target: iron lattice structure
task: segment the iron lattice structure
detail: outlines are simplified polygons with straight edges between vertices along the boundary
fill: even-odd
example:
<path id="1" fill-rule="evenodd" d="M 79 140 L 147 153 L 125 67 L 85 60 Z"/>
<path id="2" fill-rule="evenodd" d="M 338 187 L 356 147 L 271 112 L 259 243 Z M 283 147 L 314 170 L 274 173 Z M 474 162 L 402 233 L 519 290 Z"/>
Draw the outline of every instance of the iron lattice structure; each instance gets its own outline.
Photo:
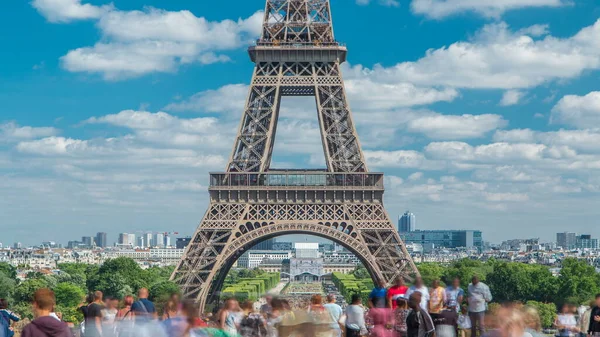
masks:
<path id="1" fill-rule="evenodd" d="M 289 234 L 312 234 L 337 242 L 356 254 L 375 279 L 390 283 L 399 276 L 409 279 L 418 272 L 383 205 L 383 174 L 368 171 L 353 121 L 340 70 L 340 64 L 346 61 L 347 50 L 334 39 L 329 0 L 267 0 L 261 38 L 248 50 L 255 67 L 246 105 L 226 173 L 211 173 L 209 207 L 172 277 L 181 287 L 184 296 L 198 300 L 202 308 L 217 295 L 232 264 L 243 252 L 259 242 L 272 237 Z M 272 171 L 270 166 L 281 100 L 282 96 L 315 96 L 327 171 Z"/>

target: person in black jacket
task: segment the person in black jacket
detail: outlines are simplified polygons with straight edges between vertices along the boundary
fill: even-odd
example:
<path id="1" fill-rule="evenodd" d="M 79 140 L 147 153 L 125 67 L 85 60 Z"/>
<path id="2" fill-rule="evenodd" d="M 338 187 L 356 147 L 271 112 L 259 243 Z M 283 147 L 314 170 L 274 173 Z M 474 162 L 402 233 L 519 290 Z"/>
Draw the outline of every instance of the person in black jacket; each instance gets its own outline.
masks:
<path id="1" fill-rule="evenodd" d="M 50 315 L 56 303 L 54 293 L 48 289 L 40 289 L 34 293 L 33 300 L 33 308 L 35 319 L 23 329 L 21 337 L 73 337 L 70 329 L 66 323 L 58 320 Z"/>
<path id="2" fill-rule="evenodd" d="M 592 309 L 590 319 L 590 324 L 588 330 L 588 334 L 592 336 L 600 336 L 600 294 L 597 294 L 595 298 L 595 305 Z"/>

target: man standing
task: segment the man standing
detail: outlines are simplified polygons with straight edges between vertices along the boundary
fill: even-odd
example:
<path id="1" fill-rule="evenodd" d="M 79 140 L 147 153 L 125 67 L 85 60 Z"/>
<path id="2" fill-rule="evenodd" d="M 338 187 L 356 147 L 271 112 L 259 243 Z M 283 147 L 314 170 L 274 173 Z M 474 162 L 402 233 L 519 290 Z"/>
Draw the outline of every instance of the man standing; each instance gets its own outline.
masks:
<path id="1" fill-rule="evenodd" d="M 595 306 L 592 308 L 590 318 L 590 322 L 588 330 L 588 335 L 593 336 L 600 336 L 600 294 L 595 295 Z"/>
<path id="2" fill-rule="evenodd" d="M 138 301 L 134 302 L 131 309 L 137 322 L 138 320 L 147 321 L 157 319 L 157 312 L 153 303 L 147 299 L 149 295 L 148 289 L 142 287 L 138 292 Z"/>
<path id="3" fill-rule="evenodd" d="M 385 284 L 383 280 L 377 280 L 377 284 L 371 292 L 369 296 L 369 308 L 384 308 L 388 307 L 387 302 L 387 289 L 385 288 Z"/>
<path id="4" fill-rule="evenodd" d="M 102 335 L 102 310 L 104 309 L 103 298 L 103 293 L 100 291 L 96 291 L 93 295 L 94 301 L 87 306 L 87 314 L 85 322 L 85 337 L 97 337 Z"/>
<path id="5" fill-rule="evenodd" d="M 420 296 L 421 301 L 420 305 L 423 310 L 428 311 L 428 306 L 430 298 L 430 295 L 428 289 L 424 284 L 423 280 L 420 276 L 415 279 L 415 284 L 409 288 L 406 294 L 406 297 L 410 298 L 410 296 L 416 292 L 422 293 L 421 294 L 421 298 Z"/>
<path id="6" fill-rule="evenodd" d="M 55 305 L 55 297 L 53 292 L 48 289 L 40 289 L 34 293 L 32 306 L 34 311 L 35 319 L 22 330 L 21 337 L 71 337 L 72 335 L 70 329 L 67 324 L 52 317 L 50 315 Z"/>
<path id="7" fill-rule="evenodd" d="M 468 287 L 468 293 L 469 315 L 471 322 L 471 337 L 477 337 L 477 331 L 479 331 L 479 336 L 483 335 L 485 331 L 484 321 L 488 303 L 492 300 L 492 296 L 488 286 L 482 282 L 481 283 L 476 275 L 472 279 L 472 283 Z"/>
<path id="8" fill-rule="evenodd" d="M 421 304 L 423 295 L 422 293 L 417 291 L 411 294 L 408 301 L 408 305 L 411 310 L 407 318 L 407 337 L 430 337 L 435 331 L 434 323 L 427 311 L 423 309 Z"/>
<path id="9" fill-rule="evenodd" d="M 340 320 L 343 314 L 343 310 L 339 305 L 335 303 L 336 299 L 335 295 L 329 294 L 326 299 L 327 299 L 327 304 L 324 305 L 325 309 L 326 309 L 330 316 L 332 321 L 330 327 L 332 330 L 332 337 L 340 337 L 342 333 L 340 325 Z"/>
<path id="10" fill-rule="evenodd" d="M 400 275 L 396 280 L 396 281 L 395 285 L 389 288 L 387 293 L 388 303 L 389 304 L 391 308 L 395 310 L 397 307 L 397 302 L 398 298 L 403 297 L 405 296 L 408 290 L 408 287 L 404 284 L 404 280 Z"/>
<path id="11" fill-rule="evenodd" d="M 460 288 L 460 278 L 455 278 L 450 286 L 447 287 L 446 290 L 447 307 L 454 307 L 459 311 L 463 301 L 464 297 L 464 292 L 462 288 Z"/>

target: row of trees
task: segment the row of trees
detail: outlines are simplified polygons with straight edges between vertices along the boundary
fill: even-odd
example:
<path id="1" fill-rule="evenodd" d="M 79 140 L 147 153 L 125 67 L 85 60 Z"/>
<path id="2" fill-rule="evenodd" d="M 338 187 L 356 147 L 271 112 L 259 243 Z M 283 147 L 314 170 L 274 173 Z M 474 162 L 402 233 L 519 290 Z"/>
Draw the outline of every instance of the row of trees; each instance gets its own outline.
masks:
<path id="1" fill-rule="evenodd" d="M 244 269 L 243 270 L 231 272 L 226 279 L 221 295 L 221 299 L 228 298 L 234 298 L 240 302 L 248 300 L 255 301 L 271 289 L 277 286 L 280 281 L 280 273 L 267 273 L 257 269 L 249 271 Z"/>
<path id="2" fill-rule="evenodd" d="M 486 262 L 467 259 L 459 260 L 447 265 L 436 263 L 422 263 L 417 266 L 426 284 L 430 286 L 433 280 L 438 279 L 446 284 L 450 284 L 454 278 L 459 277 L 465 290 L 474 274 L 490 287 L 496 302 L 521 302 L 534 301 L 542 303 L 553 303 L 560 306 L 566 303 L 579 304 L 587 303 L 593 299 L 596 294 L 600 293 L 600 275 L 593 266 L 589 265 L 586 261 L 569 258 L 562 261 L 562 267 L 558 276 L 554 276 L 548 267 L 542 265 L 500 261 L 492 259 Z"/>
<path id="3" fill-rule="evenodd" d="M 365 275 L 366 268 L 358 267 L 353 274 L 345 274 L 334 272 L 332 275 L 332 281 L 342 295 L 345 299 L 347 303 L 351 303 L 351 299 L 352 295 L 357 293 L 361 295 L 363 303 L 367 303 L 370 292 L 374 285 L 367 272 Z"/>
<path id="4" fill-rule="evenodd" d="M 99 290 L 103 292 L 106 297 L 110 296 L 120 299 L 127 295 L 133 295 L 141 288 L 149 288 L 152 300 L 158 303 L 160 308 L 169 295 L 179 291 L 177 285 L 168 280 L 174 268 L 170 267 L 142 269 L 134 260 L 127 258 L 115 258 L 107 261 L 100 266 L 77 263 L 66 263 L 57 265 L 61 273 L 48 275 L 38 272 L 30 272 L 24 280 L 18 280 L 16 268 L 6 263 L 0 263 L 0 298 L 8 299 L 12 309 L 23 317 L 32 318 L 31 305 L 31 299 L 34 292 L 41 288 L 50 288 L 56 293 L 57 305 L 56 311 L 63 312 L 63 317 L 66 321 L 76 323 L 82 320 L 81 314 L 77 310 L 88 293 Z"/>

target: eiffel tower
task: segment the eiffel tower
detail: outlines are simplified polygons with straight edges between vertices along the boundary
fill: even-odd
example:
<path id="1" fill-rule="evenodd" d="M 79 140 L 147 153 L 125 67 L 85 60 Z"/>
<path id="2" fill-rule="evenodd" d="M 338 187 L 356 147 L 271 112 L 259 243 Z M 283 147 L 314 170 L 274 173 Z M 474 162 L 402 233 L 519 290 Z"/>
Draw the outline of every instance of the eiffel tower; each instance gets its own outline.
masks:
<path id="1" fill-rule="evenodd" d="M 230 159 L 224 173 L 210 173 L 210 205 L 171 278 L 180 285 L 184 297 L 198 301 L 202 309 L 216 299 L 225 278 L 233 263 L 248 249 L 260 242 L 278 236 L 290 234 L 311 234 L 337 242 L 353 252 L 362 262 L 374 279 L 389 284 L 399 277 L 410 279 L 418 272 L 400 237 L 383 206 L 383 174 L 368 171 L 347 100 L 339 65 L 346 61 L 347 49 L 335 40 L 329 0 L 267 0 L 261 38 L 248 50 L 255 67 L 246 105 Z M 282 96 L 315 96 L 323 148 L 327 166 L 327 170 L 275 170 L 270 168 L 273 148 Z"/>

